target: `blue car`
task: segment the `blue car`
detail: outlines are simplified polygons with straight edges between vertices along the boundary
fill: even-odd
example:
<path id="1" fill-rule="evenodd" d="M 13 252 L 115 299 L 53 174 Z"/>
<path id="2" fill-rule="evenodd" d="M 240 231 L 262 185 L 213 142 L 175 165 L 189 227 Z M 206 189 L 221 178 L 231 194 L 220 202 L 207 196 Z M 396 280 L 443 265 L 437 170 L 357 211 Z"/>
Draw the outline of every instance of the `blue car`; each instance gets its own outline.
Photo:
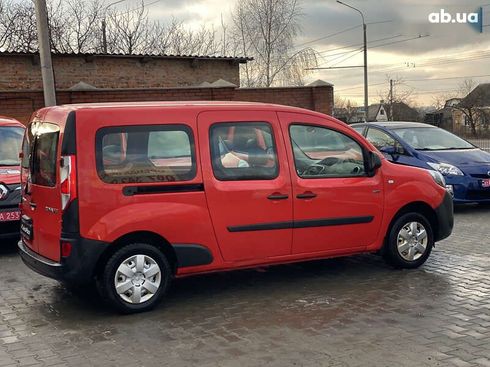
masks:
<path id="1" fill-rule="evenodd" d="M 484 151 L 463 139 L 447 131 L 428 124 L 409 122 L 373 122 L 350 125 L 357 131 L 364 136 L 392 162 L 400 164 L 414 166 L 427 169 L 436 170 L 443 174 L 446 181 L 446 187 L 453 197 L 454 204 L 475 203 L 490 203 L 490 153 Z"/>

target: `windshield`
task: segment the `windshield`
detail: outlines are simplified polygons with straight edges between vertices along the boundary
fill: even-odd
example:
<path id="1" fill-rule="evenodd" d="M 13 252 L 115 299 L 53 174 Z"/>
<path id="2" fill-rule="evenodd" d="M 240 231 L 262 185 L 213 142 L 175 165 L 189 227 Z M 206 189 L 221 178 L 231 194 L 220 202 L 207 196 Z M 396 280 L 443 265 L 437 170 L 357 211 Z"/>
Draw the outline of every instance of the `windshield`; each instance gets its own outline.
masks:
<path id="1" fill-rule="evenodd" d="M 17 127 L 0 127 L 0 166 L 18 166 L 20 163 L 19 155 L 21 148 L 22 139 L 24 134 L 24 129 Z"/>
<path id="2" fill-rule="evenodd" d="M 417 150 L 445 150 L 468 149 L 472 149 L 476 148 L 472 144 L 445 130 L 439 128 L 427 127 L 423 127 L 421 128 L 405 128 L 395 129 L 396 134 L 400 136 L 404 141 Z"/>

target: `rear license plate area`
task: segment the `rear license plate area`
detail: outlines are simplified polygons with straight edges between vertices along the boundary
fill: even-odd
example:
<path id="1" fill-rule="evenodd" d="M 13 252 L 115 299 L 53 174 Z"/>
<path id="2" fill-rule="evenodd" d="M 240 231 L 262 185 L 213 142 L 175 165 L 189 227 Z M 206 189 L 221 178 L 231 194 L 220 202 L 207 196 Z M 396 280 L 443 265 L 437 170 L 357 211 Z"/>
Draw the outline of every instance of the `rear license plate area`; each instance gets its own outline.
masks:
<path id="1" fill-rule="evenodd" d="M 21 217 L 20 231 L 23 238 L 28 241 L 32 241 L 33 237 L 33 224 L 32 219 L 24 215 L 24 216 Z"/>

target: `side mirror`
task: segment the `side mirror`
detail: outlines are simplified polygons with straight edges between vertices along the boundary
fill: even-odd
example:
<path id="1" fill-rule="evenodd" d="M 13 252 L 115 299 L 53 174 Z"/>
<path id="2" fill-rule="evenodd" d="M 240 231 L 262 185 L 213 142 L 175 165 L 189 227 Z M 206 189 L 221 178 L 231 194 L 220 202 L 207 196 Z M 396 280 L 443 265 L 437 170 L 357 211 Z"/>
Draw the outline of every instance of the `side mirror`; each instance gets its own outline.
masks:
<path id="1" fill-rule="evenodd" d="M 382 165 L 381 158 L 375 152 L 371 151 L 368 154 L 367 164 L 367 168 L 368 176 L 372 177 L 373 176 L 374 176 L 376 172 Z"/>
<path id="2" fill-rule="evenodd" d="M 398 154 L 397 149 L 393 146 L 384 146 L 379 149 L 382 153 L 392 155 Z"/>

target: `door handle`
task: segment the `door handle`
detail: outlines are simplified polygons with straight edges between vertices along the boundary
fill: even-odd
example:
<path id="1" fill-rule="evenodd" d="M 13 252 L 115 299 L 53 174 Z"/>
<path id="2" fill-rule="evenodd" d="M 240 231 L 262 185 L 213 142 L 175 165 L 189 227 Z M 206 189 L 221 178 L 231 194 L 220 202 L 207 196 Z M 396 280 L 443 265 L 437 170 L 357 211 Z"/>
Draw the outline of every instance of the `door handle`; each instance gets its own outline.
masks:
<path id="1" fill-rule="evenodd" d="M 286 194 L 282 194 L 277 192 L 268 196 L 267 199 L 272 200 L 283 200 L 288 199 L 289 196 Z"/>
<path id="2" fill-rule="evenodd" d="M 29 204 L 32 209 L 36 209 L 37 205 L 36 203 L 32 202 Z"/>
<path id="3" fill-rule="evenodd" d="M 301 194 L 298 194 L 296 197 L 299 199 L 311 199 L 317 197 L 317 194 L 314 193 L 310 191 L 307 191 Z"/>

